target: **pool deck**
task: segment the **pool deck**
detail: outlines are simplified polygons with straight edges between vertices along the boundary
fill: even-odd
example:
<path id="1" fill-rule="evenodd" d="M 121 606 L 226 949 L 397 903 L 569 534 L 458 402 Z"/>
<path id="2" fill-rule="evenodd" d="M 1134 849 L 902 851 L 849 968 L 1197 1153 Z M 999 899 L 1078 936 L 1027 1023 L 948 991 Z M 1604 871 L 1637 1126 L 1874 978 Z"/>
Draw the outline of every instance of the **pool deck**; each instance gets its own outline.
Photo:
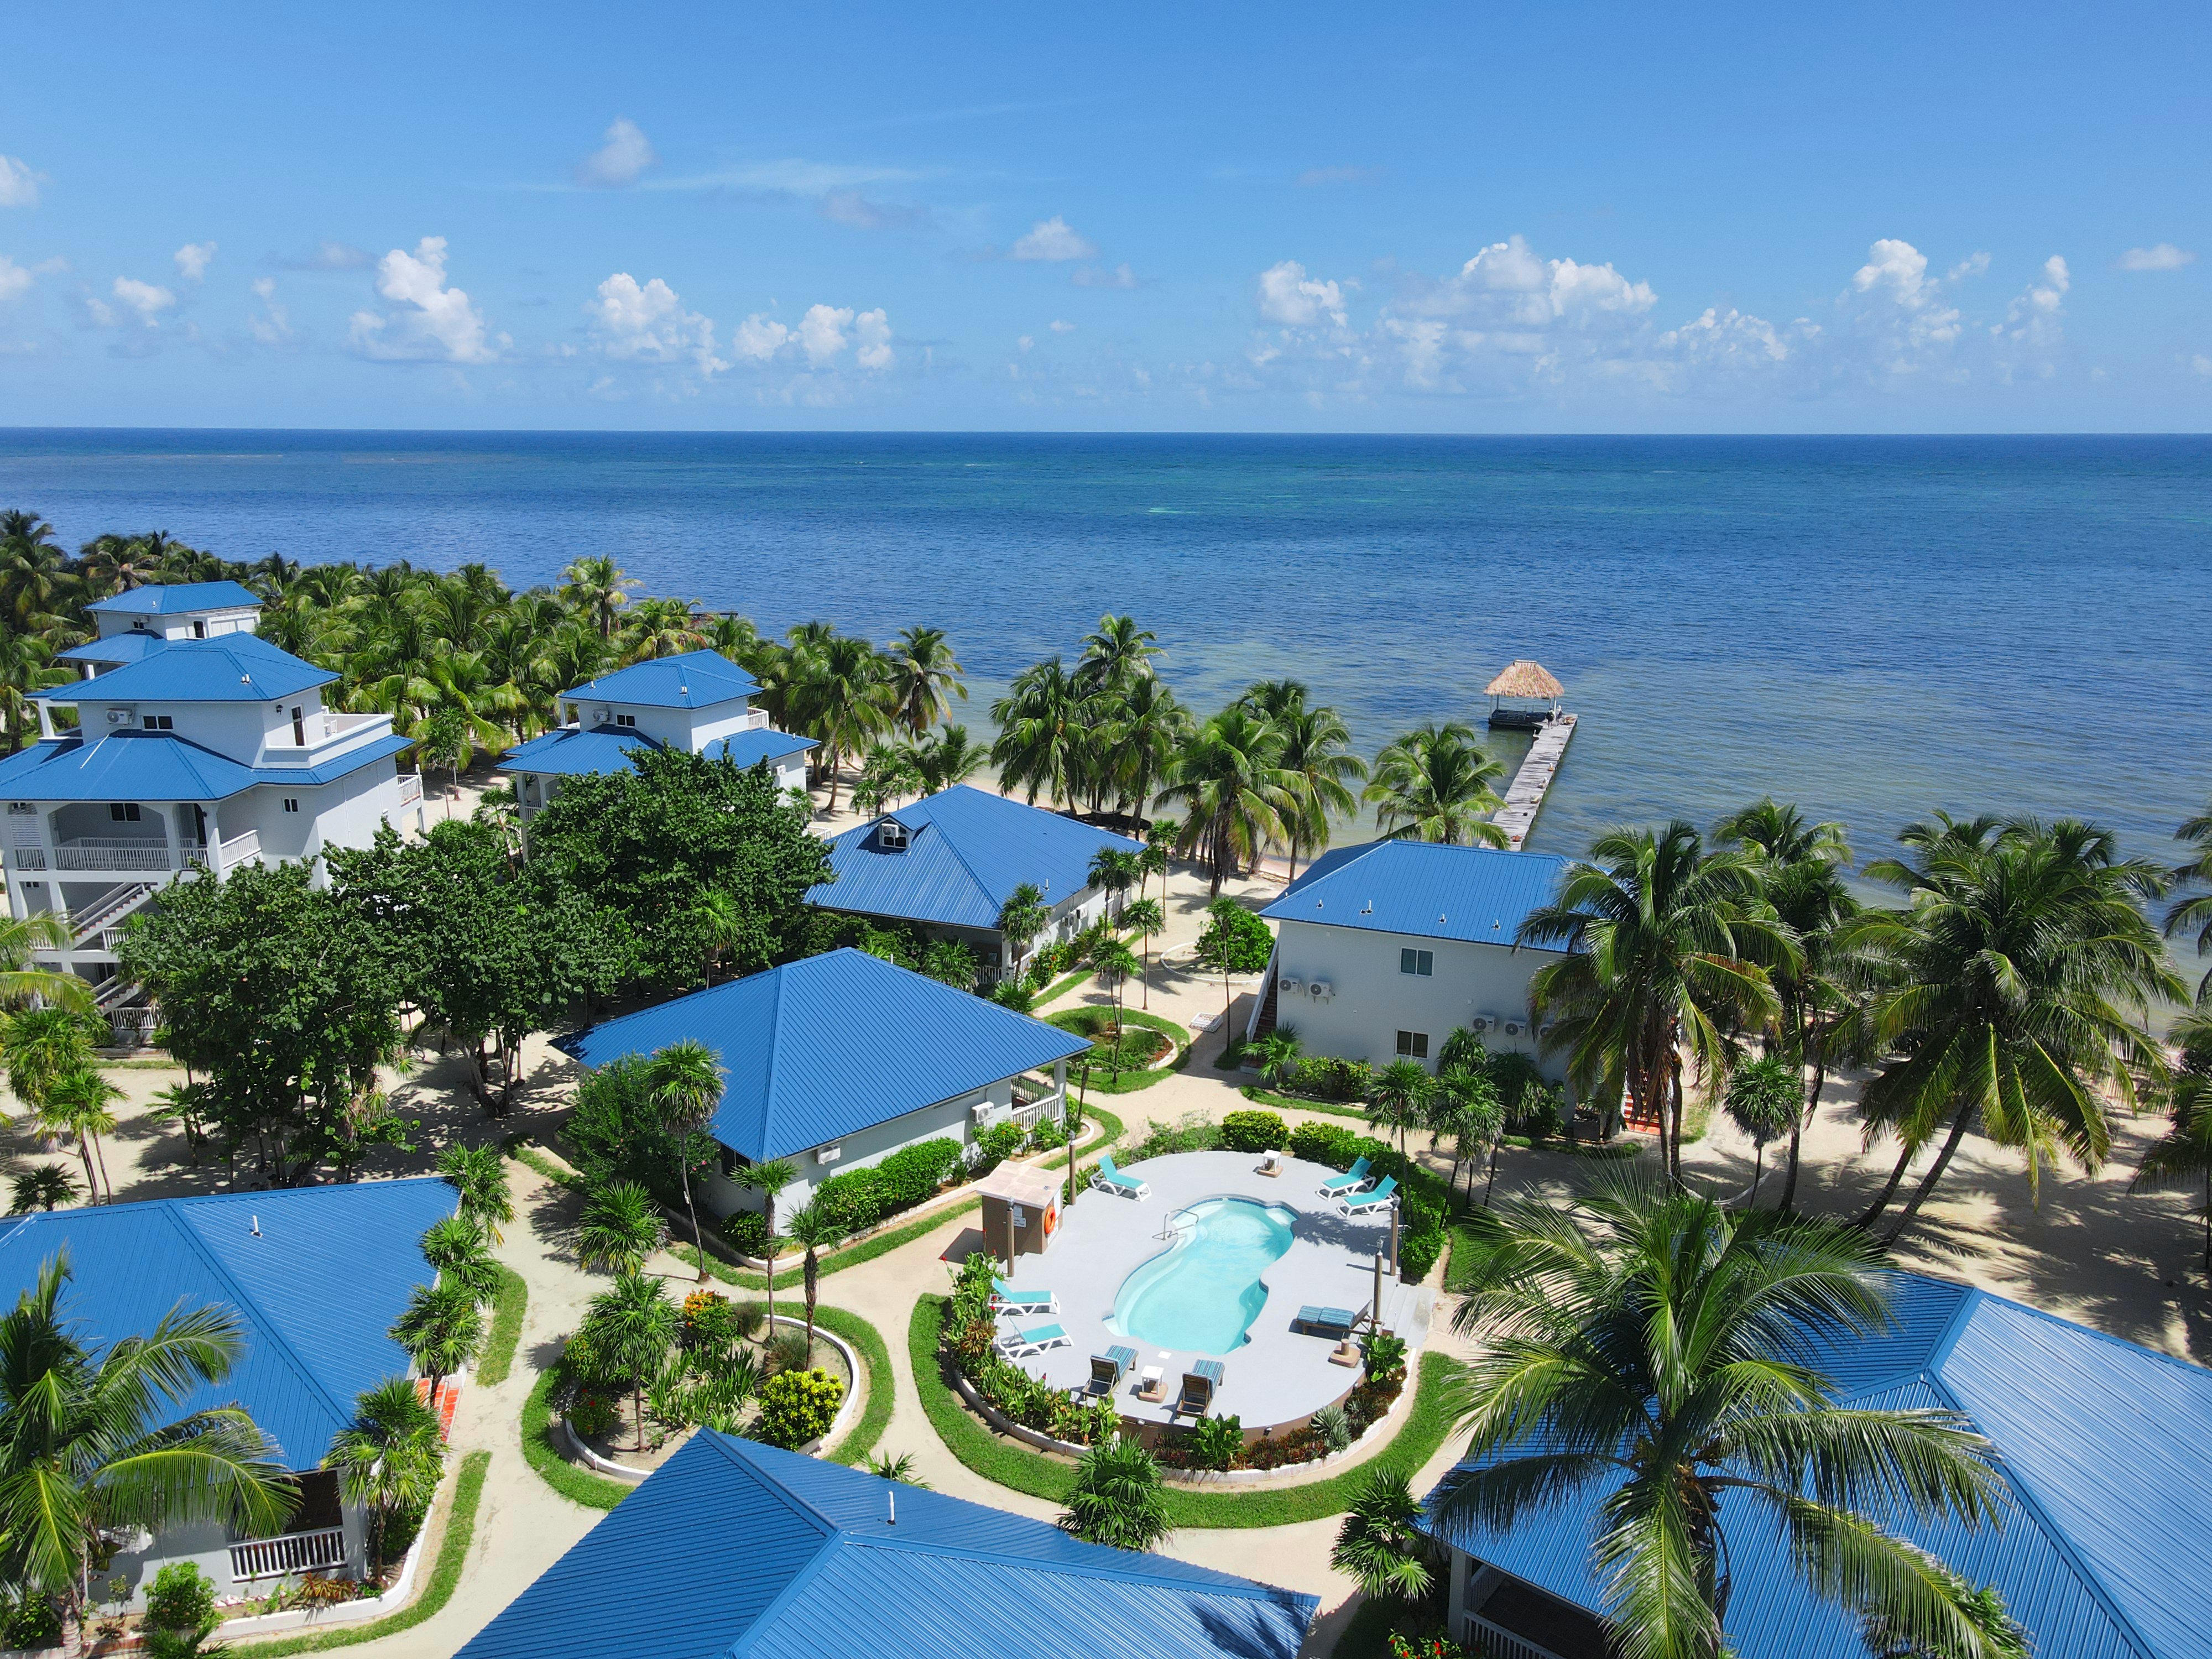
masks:
<path id="1" fill-rule="evenodd" d="M 1044 1254 L 1022 1255 L 1009 1283 L 1017 1290 L 1048 1291 L 1059 1298 L 1059 1316 L 1001 1319 L 1001 1329 L 1058 1322 L 1073 1343 L 1017 1363 L 1054 1385 L 1071 1389 L 1088 1384 L 1091 1358 L 1115 1343 L 1136 1348 L 1139 1358 L 1114 1396 L 1124 1416 L 1140 1422 L 1188 1424 L 1174 1409 L 1182 1375 L 1196 1359 L 1218 1358 L 1224 1373 L 1212 1410 L 1240 1418 L 1248 1430 L 1298 1421 L 1342 1395 L 1358 1380 L 1358 1369 L 1331 1364 L 1332 1340 L 1291 1329 L 1302 1305 L 1316 1304 L 1364 1312 L 1371 1298 L 1376 1252 L 1388 1249 L 1389 1215 L 1347 1218 L 1318 1189 L 1336 1170 L 1285 1157 L 1278 1177 L 1260 1174 L 1258 1155 L 1217 1152 L 1178 1154 L 1126 1167 L 1151 1185 L 1151 1194 L 1141 1201 L 1094 1190 L 1083 1193 Z M 1296 1211 L 1291 1249 L 1264 1273 L 1270 1295 L 1236 1351 L 1227 1355 L 1161 1349 L 1115 1334 L 1110 1322 L 1115 1296 L 1130 1273 L 1170 1245 L 1160 1235 L 1177 1212 L 1210 1197 L 1239 1196 Z M 1382 1322 L 1417 1352 L 1425 1341 L 1434 1294 L 1385 1276 Z M 1138 1371 L 1159 1365 L 1167 1381 L 1167 1399 L 1154 1404 L 1134 1397 Z"/>

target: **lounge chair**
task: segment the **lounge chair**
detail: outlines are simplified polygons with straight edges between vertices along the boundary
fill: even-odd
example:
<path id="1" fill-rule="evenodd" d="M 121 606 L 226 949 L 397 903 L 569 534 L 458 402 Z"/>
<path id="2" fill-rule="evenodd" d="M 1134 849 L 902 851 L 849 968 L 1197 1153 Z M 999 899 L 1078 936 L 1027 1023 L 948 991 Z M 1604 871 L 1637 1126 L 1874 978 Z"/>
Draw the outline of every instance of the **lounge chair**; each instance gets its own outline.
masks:
<path id="1" fill-rule="evenodd" d="M 1176 1407 L 1176 1413 L 1200 1416 L 1206 1414 L 1223 1379 L 1224 1367 L 1218 1360 L 1195 1361 L 1183 1376 L 1181 1395 Z"/>
<path id="2" fill-rule="evenodd" d="M 1060 1315 L 1056 1295 L 1048 1291 L 1016 1291 L 1001 1279 L 994 1277 L 991 1310 L 995 1315 L 1012 1314 L 1028 1316 Z"/>
<path id="3" fill-rule="evenodd" d="M 1327 1179 L 1318 1189 L 1322 1195 L 1335 1197 L 1356 1189 L 1366 1183 L 1370 1166 L 1370 1158 L 1362 1155 L 1346 1173 Z"/>
<path id="4" fill-rule="evenodd" d="M 1110 1153 L 1103 1153 L 1089 1184 L 1095 1188 L 1141 1200 L 1150 1197 L 1150 1188 L 1147 1182 L 1118 1170 Z"/>
<path id="5" fill-rule="evenodd" d="M 1094 1356 L 1091 1362 L 1091 1389 L 1093 1393 L 1109 1395 L 1136 1360 L 1136 1352 L 1130 1346 L 1118 1345 L 1109 1347 L 1103 1356 Z"/>
<path id="6" fill-rule="evenodd" d="M 1372 1190 L 1339 1203 L 1340 1212 L 1347 1216 L 1367 1213 L 1387 1206 L 1394 1201 L 1393 1196 L 1397 1184 L 1395 1177 L 1386 1177 Z"/>
<path id="7" fill-rule="evenodd" d="M 1313 1305 L 1302 1306 L 1293 1322 L 1293 1328 L 1310 1334 L 1340 1339 L 1348 1337 L 1362 1314 L 1339 1308 Z"/>
<path id="8" fill-rule="evenodd" d="M 1072 1346 L 1072 1340 L 1059 1324 L 1052 1324 L 1011 1333 L 999 1338 L 998 1346 L 1002 1354 L 1010 1360 L 1029 1358 L 1056 1347 Z"/>

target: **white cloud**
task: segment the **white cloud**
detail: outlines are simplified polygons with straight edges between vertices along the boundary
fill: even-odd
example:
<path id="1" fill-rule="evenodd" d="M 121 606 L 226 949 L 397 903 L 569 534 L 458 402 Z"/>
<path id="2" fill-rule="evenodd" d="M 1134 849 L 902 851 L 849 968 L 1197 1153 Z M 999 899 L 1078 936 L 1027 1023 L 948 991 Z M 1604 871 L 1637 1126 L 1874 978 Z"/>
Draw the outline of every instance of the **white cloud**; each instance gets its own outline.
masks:
<path id="1" fill-rule="evenodd" d="M 465 291 L 447 286 L 445 237 L 422 237 L 413 253 L 393 248 L 377 263 L 376 289 L 389 306 L 383 313 L 363 310 L 351 318 L 350 339 L 354 349 L 371 358 L 386 361 L 435 361 L 464 364 L 491 362 L 507 341 L 488 339 L 483 314 L 471 306 Z"/>
<path id="2" fill-rule="evenodd" d="M 1026 334 L 1018 337 L 1017 343 L 1018 349 L 1025 355 L 1034 349 L 1035 343 L 1034 337 Z"/>
<path id="3" fill-rule="evenodd" d="M 161 313 L 175 305 L 175 295 L 168 289 L 119 276 L 112 282 L 112 291 L 114 299 L 144 326 L 151 328 L 158 325 Z"/>
<path id="4" fill-rule="evenodd" d="M 648 181 L 645 187 L 654 190 L 688 191 L 729 189 L 821 198 L 833 191 L 877 184 L 909 182 L 924 177 L 920 172 L 896 167 L 820 163 L 795 157 L 770 161 L 749 163 L 703 174 Z"/>
<path id="5" fill-rule="evenodd" d="M 32 270 L 18 265 L 4 255 L 0 255 L 0 303 L 9 302 L 29 292 L 36 279 Z"/>
<path id="6" fill-rule="evenodd" d="M 795 335 L 811 365 L 818 367 L 830 362 L 848 343 L 846 331 L 855 315 L 850 307 L 836 307 L 818 303 L 811 306 L 803 316 Z"/>
<path id="7" fill-rule="evenodd" d="M 627 118 L 618 118 L 605 131 L 603 145 L 578 164 L 574 173 L 577 183 L 587 188 L 602 189 L 621 188 L 634 183 L 659 159 L 640 128 Z"/>
<path id="8" fill-rule="evenodd" d="M 179 249 L 173 258 L 179 275 L 186 280 L 196 283 L 201 281 L 216 251 L 216 244 L 212 241 L 197 244 L 188 243 Z"/>
<path id="9" fill-rule="evenodd" d="M 298 270 L 338 270 L 368 269 L 375 264 L 375 257 L 367 250 L 343 242 L 325 239 L 319 242 L 314 251 L 307 255 L 276 258 L 273 261 L 282 269 Z"/>
<path id="10" fill-rule="evenodd" d="M 872 200 L 855 189 L 830 190 L 822 199 L 819 212 L 833 222 L 863 230 L 922 229 L 932 223 L 930 212 L 926 208 L 897 206 Z"/>
<path id="11" fill-rule="evenodd" d="M 1305 267 L 1297 261 L 1285 259 L 1259 274 L 1257 306 L 1263 319 L 1289 327 L 1314 327 L 1325 317 L 1340 329 L 1346 325 L 1342 284 L 1309 277 Z"/>
<path id="12" fill-rule="evenodd" d="M 735 349 L 744 356 L 755 362 L 764 362 L 775 357 L 792 338 L 791 332 L 782 323 L 754 313 L 737 328 L 734 341 Z"/>
<path id="13" fill-rule="evenodd" d="M 1048 325 L 1052 332 L 1063 335 L 1075 331 L 1077 325 L 1072 322 L 1063 319 L 1054 319 Z"/>
<path id="14" fill-rule="evenodd" d="M 1014 260 L 1026 262 L 1060 262 L 1094 259 L 1099 253 L 1096 245 L 1070 227 L 1060 215 L 1036 222 L 1030 231 L 1015 241 L 1009 255 Z"/>
<path id="15" fill-rule="evenodd" d="M 689 359 L 702 375 L 710 376 L 730 367 L 715 355 L 714 324 L 705 315 L 684 310 L 677 294 L 659 276 L 641 286 L 628 273 L 617 272 L 599 285 L 596 300 L 587 309 L 603 351 L 613 358 L 665 364 Z"/>
<path id="16" fill-rule="evenodd" d="M 2212 356 L 2198 354 L 2193 356 L 2191 362 L 2192 372 L 2200 377 L 2212 378 Z"/>
<path id="17" fill-rule="evenodd" d="M 855 362 L 864 370 L 878 371 L 889 368 L 894 363 L 894 354 L 890 343 L 891 336 L 885 309 L 878 307 L 859 314 L 854 319 Z"/>
<path id="18" fill-rule="evenodd" d="M 249 319 L 248 327 L 256 341 L 264 345 L 280 345 L 290 341 L 293 333 L 286 308 L 276 301 L 276 283 L 274 278 L 263 276 L 253 280 L 250 285 L 252 293 L 264 303 L 261 312 Z"/>
<path id="19" fill-rule="evenodd" d="M 1867 263 L 1856 272 L 1844 298 L 1852 310 L 1855 327 L 1874 350 L 1879 367 L 1892 374 L 1910 374 L 1941 361 L 1958 342 L 1962 331 L 1962 312 L 1949 300 L 1948 287 L 1986 270 L 1986 255 L 1964 263 L 1942 279 L 1929 276 L 1927 256 L 1902 239 L 1881 239 L 1870 245 Z"/>
<path id="20" fill-rule="evenodd" d="M 2197 256 L 2193 252 L 2185 251 L 2171 243 L 2162 242 L 2148 247 L 2135 247 L 2123 254 L 2118 263 L 2120 270 L 2134 272 L 2163 272 L 2179 270 L 2193 262 Z"/>
<path id="21" fill-rule="evenodd" d="M 40 185 L 46 176 L 35 172 L 24 161 L 13 156 L 0 154 L 0 207 L 34 207 L 40 200 Z"/>
<path id="22" fill-rule="evenodd" d="M 864 311 L 819 303 L 809 307 L 794 328 L 760 313 L 749 316 L 735 329 L 732 349 L 737 356 L 754 364 L 767 365 L 777 361 L 803 358 L 805 369 L 817 374 L 836 369 L 843 355 L 850 349 L 854 367 L 873 373 L 890 368 L 896 360 L 887 313 L 882 307 Z"/>
<path id="23" fill-rule="evenodd" d="M 2014 349 L 2003 356 L 1999 367 L 2007 376 L 2021 367 L 2046 378 L 2057 372 L 2051 356 L 2062 343 L 2063 300 L 2070 287 L 2070 275 L 2063 258 L 2054 255 L 2045 263 L 2038 278 L 2011 302 L 2004 321 L 1990 331 Z"/>
<path id="24" fill-rule="evenodd" d="M 1071 279 L 1073 285 L 1082 288 L 1116 289 L 1134 289 L 1140 284 L 1128 263 L 1123 263 L 1109 270 L 1097 266 L 1082 266 L 1073 273 Z"/>

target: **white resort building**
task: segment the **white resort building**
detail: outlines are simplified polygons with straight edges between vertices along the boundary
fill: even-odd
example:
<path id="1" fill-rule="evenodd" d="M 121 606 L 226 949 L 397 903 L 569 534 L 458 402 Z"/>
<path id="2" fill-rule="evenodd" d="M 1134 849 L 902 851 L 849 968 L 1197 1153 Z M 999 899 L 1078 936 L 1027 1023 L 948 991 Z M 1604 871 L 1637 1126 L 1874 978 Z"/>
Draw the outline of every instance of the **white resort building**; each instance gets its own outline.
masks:
<path id="1" fill-rule="evenodd" d="M 316 859 L 326 846 L 366 846 L 381 825 L 422 829 L 420 777 L 398 772 L 398 757 L 408 746 L 386 714 L 326 711 L 320 690 L 338 678 L 264 641 L 252 632 L 260 603 L 246 588 L 228 582 L 141 587 L 90 606 L 101 637 L 59 654 L 84 671 L 84 679 L 33 693 L 40 740 L 0 763 L 0 800 L 5 800 L 6 887 L 11 914 L 62 913 L 72 938 L 64 951 L 40 952 L 42 964 L 70 969 L 100 987 L 98 1001 L 124 1036 L 144 1026 L 146 1009 L 125 1010 L 135 992 L 114 976 L 122 925 L 179 875 L 204 869 L 219 876 L 243 863 Z"/>

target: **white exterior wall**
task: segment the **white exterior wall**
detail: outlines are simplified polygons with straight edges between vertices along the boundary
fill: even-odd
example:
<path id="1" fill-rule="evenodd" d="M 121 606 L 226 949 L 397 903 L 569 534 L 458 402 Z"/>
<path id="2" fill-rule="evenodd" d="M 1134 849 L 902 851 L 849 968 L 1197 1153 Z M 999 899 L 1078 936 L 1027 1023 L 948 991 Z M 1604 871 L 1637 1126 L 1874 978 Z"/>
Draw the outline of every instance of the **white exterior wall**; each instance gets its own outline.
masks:
<path id="1" fill-rule="evenodd" d="M 798 1177 L 776 1197 L 776 1215 L 781 1218 L 806 1204 L 821 1184 L 836 1176 L 874 1164 L 907 1146 L 933 1139 L 951 1139 L 965 1148 L 974 1145 L 976 1131 L 971 1110 L 979 1103 L 989 1106 L 984 1127 L 1006 1121 L 1012 1112 L 1012 1079 L 1009 1077 L 982 1088 L 854 1132 L 839 1142 L 842 1153 L 836 1163 L 817 1164 L 813 1148 L 790 1157 Z M 763 1211 L 764 1200 L 758 1191 L 743 1187 L 716 1171 L 708 1178 L 707 1196 L 718 1214 L 726 1215 L 741 1210 Z"/>
<path id="2" fill-rule="evenodd" d="M 1279 923 L 1273 974 L 1303 981 L 1326 981 L 1334 988 L 1332 998 L 1318 1001 L 1305 993 L 1278 994 L 1278 1024 L 1295 1026 L 1305 1051 L 1384 1066 L 1397 1058 L 1396 1034 L 1400 1030 L 1426 1033 L 1431 1066 L 1448 1033 L 1482 1013 L 1523 1024 L 1517 1038 L 1498 1028 L 1483 1033 L 1486 1048 L 1524 1053 L 1555 1080 L 1564 1075 L 1564 1060 L 1542 1056 L 1528 1020 L 1528 981 L 1540 967 L 1560 959 L 1559 953 L 1540 950 L 1426 939 L 1286 920 Z M 1406 947 L 1434 952 L 1434 973 L 1426 977 L 1401 973 L 1401 953 Z"/>
<path id="3" fill-rule="evenodd" d="M 151 633 L 169 640 L 189 639 L 203 636 L 195 632 L 194 623 L 204 623 L 204 637 L 211 638 L 231 634 L 252 632 L 258 624 L 258 607 L 237 607 L 228 609 L 156 616 L 94 611 L 101 640 L 133 633 Z"/>
<path id="4" fill-rule="evenodd" d="M 689 745 L 695 752 L 704 749 L 708 744 L 743 732 L 751 727 L 749 698 L 740 697 L 689 713 L 690 737 Z"/>
<path id="5" fill-rule="evenodd" d="M 232 1577 L 229 1530 L 219 1522 L 167 1528 L 147 1540 L 143 1548 L 118 1551 L 109 1567 L 94 1577 L 96 1590 L 108 1578 L 121 1577 L 131 1585 L 129 1610 L 143 1612 L 146 1595 L 161 1568 L 178 1561 L 191 1561 L 213 1583 L 217 1599 L 246 1595 L 266 1596 L 283 1581 L 275 1577 L 238 1582 Z M 367 1571 L 367 1528 L 364 1509 L 352 1503 L 341 1503 L 347 1557 L 346 1570 L 357 1578 Z"/>

